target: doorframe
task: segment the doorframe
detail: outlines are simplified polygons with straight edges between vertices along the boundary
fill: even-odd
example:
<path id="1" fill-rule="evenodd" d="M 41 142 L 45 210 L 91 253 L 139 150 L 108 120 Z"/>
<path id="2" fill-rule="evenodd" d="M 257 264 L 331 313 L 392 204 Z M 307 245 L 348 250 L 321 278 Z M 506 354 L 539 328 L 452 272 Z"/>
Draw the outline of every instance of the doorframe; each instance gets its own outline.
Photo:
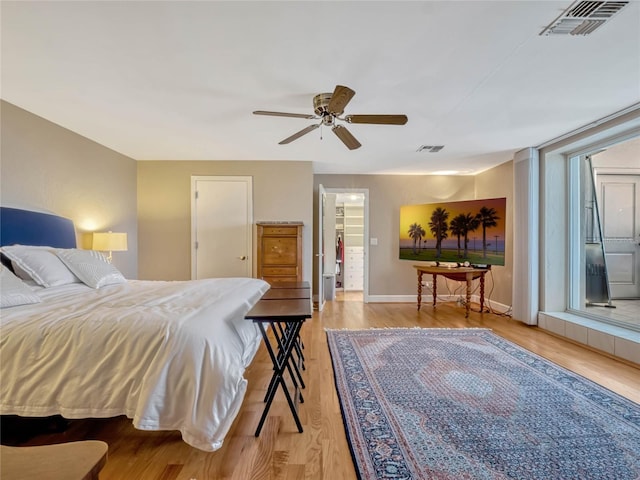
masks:
<path id="1" fill-rule="evenodd" d="M 353 188 L 329 187 L 323 186 L 324 194 L 337 194 L 341 193 L 346 194 L 351 193 L 364 195 L 363 242 L 363 250 L 364 254 L 363 265 L 363 303 L 370 303 L 369 292 L 369 188 Z M 322 238 L 324 234 L 323 218 L 319 218 L 318 225 L 320 231 L 319 234 Z M 320 202 L 325 199 L 319 199 Z"/>
<path id="2" fill-rule="evenodd" d="M 318 252 L 316 256 L 318 260 L 318 264 L 317 273 L 318 271 L 317 281 L 318 289 L 317 287 L 318 296 L 317 301 L 318 311 L 322 311 L 325 303 L 324 296 L 324 216 L 325 214 L 324 209 L 326 198 L 326 190 L 321 183 L 318 186 L 318 222 L 319 226 L 318 231 Z"/>
<path id="3" fill-rule="evenodd" d="M 215 181 L 219 182 L 226 181 L 244 181 L 247 185 L 247 254 L 249 258 L 247 260 L 247 272 L 249 277 L 253 277 L 254 268 L 253 263 L 254 259 L 253 248 L 253 176 L 211 175 L 192 175 L 190 195 L 191 201 L 191 236 L 190 240 L 191 264 L 191 280 L 196 279 L 197 271 L 197 250 L 196 246 L 197 234 L 196 200 L 196 185 L 198 181 Z"/>
<path id="4" fill-rule="evenodd" d="M 640 168 L 628 167 L 594 167 L 593 170 L 594 185 L 596 186 L 595 193 L 601 203 L 601 193 L 597 187 L 598 185 L 598 176 L 614 175 L 621 176 L 640 176 Z M 611 300 L 611 286 L 609 286 L 610 296 L 610 302 Z M 637 244 L 638 240 L 636 238 L 633 242 Z M 620 300 L 627 299 L 624 297 L 619 297 Z M 632 298 L 632 300 L 638 300 L 638 298 Z M 606 247 L 605 249 L 605 258 L 606 256 Z M 603 239 L 603 246 L 604 244 L 604 237 Z"/>

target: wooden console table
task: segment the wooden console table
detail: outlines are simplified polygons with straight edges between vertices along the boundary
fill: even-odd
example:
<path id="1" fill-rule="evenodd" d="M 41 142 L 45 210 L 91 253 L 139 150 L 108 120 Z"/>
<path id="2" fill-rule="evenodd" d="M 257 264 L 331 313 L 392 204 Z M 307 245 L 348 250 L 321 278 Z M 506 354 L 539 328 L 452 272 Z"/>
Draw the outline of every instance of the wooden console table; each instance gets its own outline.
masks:
<path id="1" fill-rule="evenodd" d="M 462 282 L 466 281 L 466 312 L 465 317 L 469 316 L 471 296 L 471 285 L 473 280 L 479 278 L 480 280 L 480 312 L 482 313 L 484 309 L 484 279 L 485 275 L 490 269 L 490 267 L 485 268 L 469 267 L 452 267 L 452 268 L 436 266 L 429 266 L 413 265 L 417 272 L 418 279 L 417 292 L 417 308 L 419 311 L 421 307 L 422 291 L 422 278 L 424 273 L 433 275 L 433 307 L 436 308 L 437 288 L 437 276 L 440 275 L 450 279 Z"/>

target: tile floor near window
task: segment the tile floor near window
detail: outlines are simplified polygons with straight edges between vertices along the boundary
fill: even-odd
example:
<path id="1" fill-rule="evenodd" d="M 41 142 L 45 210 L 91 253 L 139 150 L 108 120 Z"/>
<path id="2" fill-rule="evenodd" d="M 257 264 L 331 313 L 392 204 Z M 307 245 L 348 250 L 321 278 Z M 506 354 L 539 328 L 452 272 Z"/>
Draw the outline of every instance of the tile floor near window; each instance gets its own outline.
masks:
<path id="1" fill-rule="evenodd" d="M 640 300 L 613 300 L 612 304 L 615 308 L 596 306 L 587 307 L 585 311 L 592 314 L 635 325 L 640 327 Z"/>

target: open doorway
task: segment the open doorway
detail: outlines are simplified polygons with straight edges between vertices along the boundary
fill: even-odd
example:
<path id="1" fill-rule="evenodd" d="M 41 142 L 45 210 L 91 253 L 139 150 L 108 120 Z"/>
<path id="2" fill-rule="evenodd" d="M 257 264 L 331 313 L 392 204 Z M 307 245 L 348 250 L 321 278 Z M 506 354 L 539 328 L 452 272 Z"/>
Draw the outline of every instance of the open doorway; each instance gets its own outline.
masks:
<path id="1" fill-rule="evenodd" d="M 324 208 L 322 225 L 324 250 L 323 260 L 324 264 L 323 273 L 324 279 L 325 301 L 350 301 L 367 302 L 368 294 L 368 190 L 361 189 L 324 188 Z"/>

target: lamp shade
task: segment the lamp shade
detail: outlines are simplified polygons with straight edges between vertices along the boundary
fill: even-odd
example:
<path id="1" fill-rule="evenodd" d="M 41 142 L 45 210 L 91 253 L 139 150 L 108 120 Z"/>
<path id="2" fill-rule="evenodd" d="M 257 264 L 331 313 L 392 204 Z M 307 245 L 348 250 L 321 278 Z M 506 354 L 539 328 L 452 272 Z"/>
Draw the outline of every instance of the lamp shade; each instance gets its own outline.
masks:
<path id="1" fill-rule="evenodd" d="M 107 232 L 105 233 L 93 233 L 92 248 L 93 250 L 104 251 L 125 251 L 128 249 L 127 242 L 127 233 L 122 233 Z"/>

